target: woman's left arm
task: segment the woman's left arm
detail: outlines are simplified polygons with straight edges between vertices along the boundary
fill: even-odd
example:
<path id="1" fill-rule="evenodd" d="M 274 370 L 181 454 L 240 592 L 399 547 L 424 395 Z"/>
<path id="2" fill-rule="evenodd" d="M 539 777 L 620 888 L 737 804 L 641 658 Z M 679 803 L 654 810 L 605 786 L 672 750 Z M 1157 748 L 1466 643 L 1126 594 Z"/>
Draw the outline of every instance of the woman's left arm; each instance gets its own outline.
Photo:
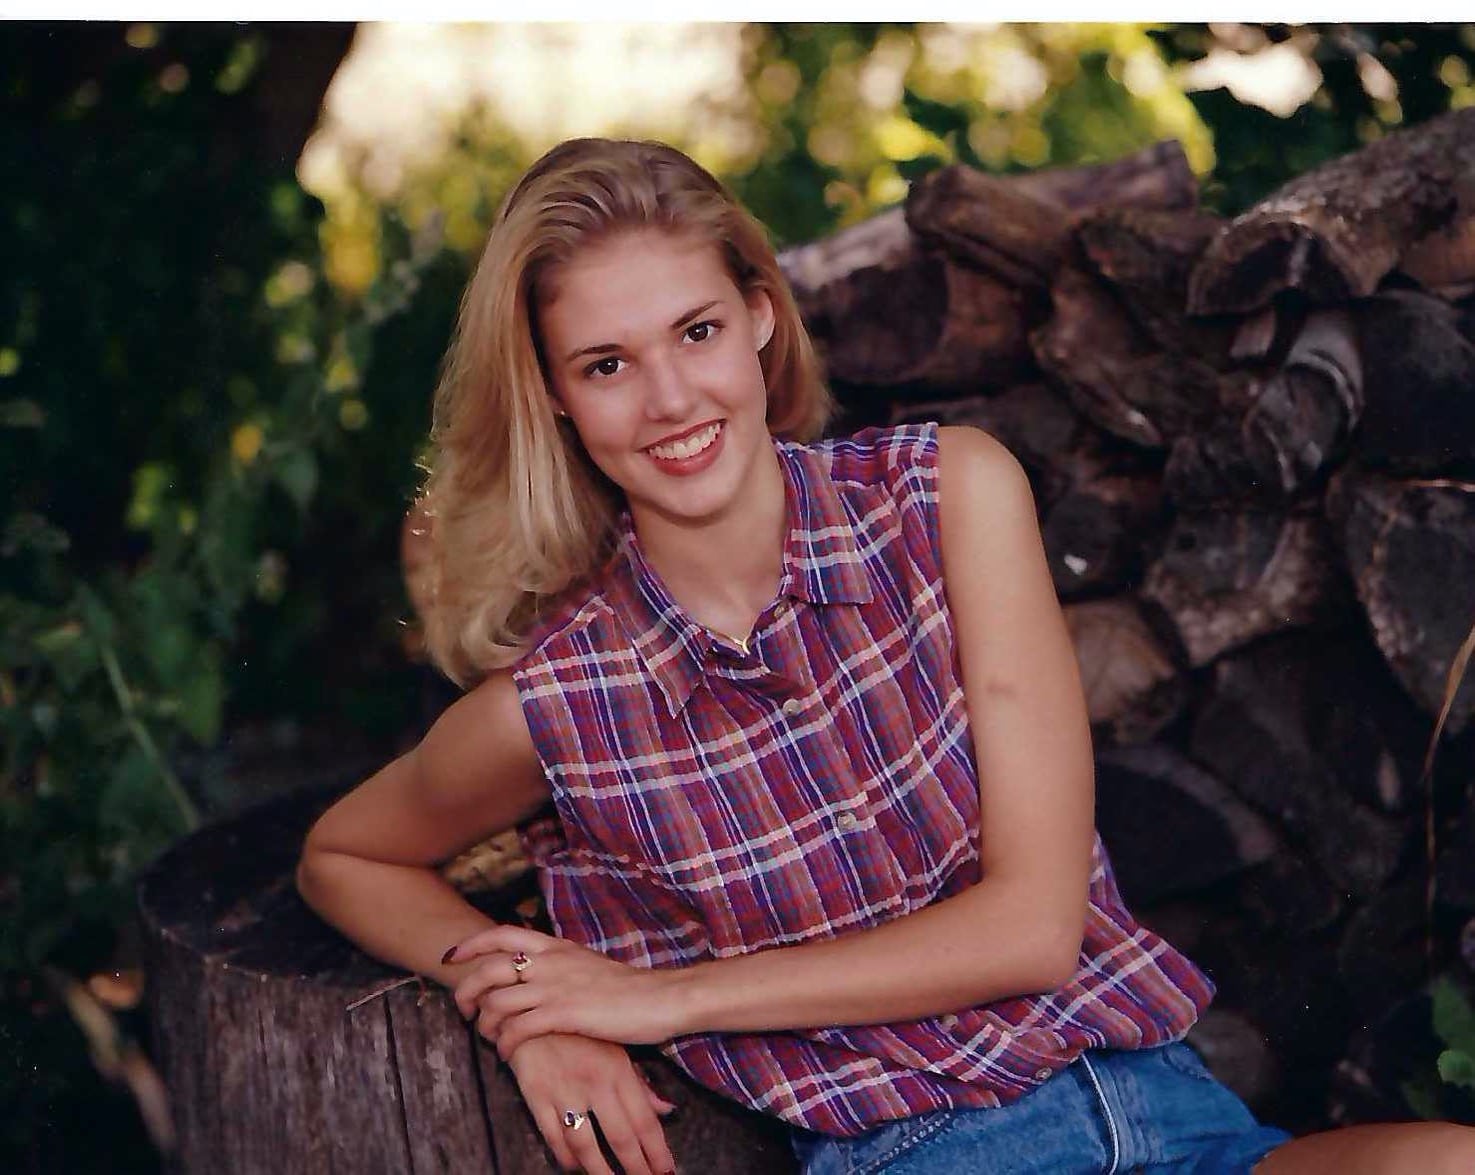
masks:
<path id="1" fill-rule="evenodd" d="M 1059 987 L 1075 973 L 1084 928 L 1093 831 L 1093 762 L 1087 714 L 1075 654 L 1048 569 L 1029 483 L 1019 463 L 999 441 L 974 428 L 939 430 L 940 524 L 945 590 L 953 621 L 981 786 L 980 833 L 981 881 L 967 891 L 891 922 L 853 934 L 670 970 L 646 971 L 618 964 L 582 947 L 513 927 L 498 927 L 467 939 L 457 954 L 488 956 L 455 992 L 464 1013 L 483 1008 L 483 1030 L 500 1028 L 504 1055 L 524 1039 L 559 1030 L 631 1043 L 650 1043 L 697 1031 L 743 1032 L 911 1020 Z M 519 974 L 510 969 L 511 953 L 521 951 L 531 960 Z"/>

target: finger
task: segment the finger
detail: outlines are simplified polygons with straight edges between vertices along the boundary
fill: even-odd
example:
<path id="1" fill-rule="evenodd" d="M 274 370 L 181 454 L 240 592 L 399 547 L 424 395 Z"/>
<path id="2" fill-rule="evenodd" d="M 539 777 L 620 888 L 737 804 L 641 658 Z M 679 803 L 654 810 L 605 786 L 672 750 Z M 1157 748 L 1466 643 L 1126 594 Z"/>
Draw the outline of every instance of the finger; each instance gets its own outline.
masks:
<path id="1" fill-rule="evenodd" d="M 566 1144 L 573 1153 L 577 1166 L 588 1175 L 614 1175 L 600 1149 L 597 1132 L 593 1124 L 586 1118 L 583 1125 L 577 1128 L 563 1126 L 560 1110 L 559 1127 L 562 1131 Z"/>
<path id="2" fill-rule="evenodd" d="M 664 1098 L 653 1089 L 647 1086 L 646 1091 L 649 1103 L 656 1113 L 663 1116 L 673 1112 L 678 1108 L 676 1104 Z"/>
<path id="3" fill-rule="evenodd" d="M 504 1061 L 509 1059 L 520 1045 L 533 1038 L 551 1033 L 572 1030 L 560 1027 L 557 1015 L 544 1006 L 508 1018 L 498 1026 L 496 1043 L 499 1054 Z"/>
<path id="4" fill-rule="evenodd" d="M 507 992 L 493 992 L 483 996 L 479 1002 L 481 1010 L 477 1023 L 478 1031 L 485 1039 L 494 1043 L 498 1040 L 503 1024 L 511 1015 L 523 1013 L 536 1003 L 537 993 L 527 991 L 522 986 L 508 991 L 520 998 L 512 1003 L 498 999 Z"/>
<path id="5" fill-rule="evenodd" d="M 654 1111 L 653 1100 L 657 1097 L 636 1069 L 635 1074 L 640 1081 L 622 1083 L 617 1090 L 626 1112 L 626 1118 L 650 1169 L 658 1175 L 674 1172 L 676 1165 L 663 1128 Z M 625 1158 L 616 1150 L 623 1164 Z"/>
<path id="6" fill-rule="evenodd" d="M 518 985 L 519 977 L 513 965 L 513 955 L 498 953 L 488 957 L 464 977 L 453 990 L 453 997 L 463 1018 L 469 1018 L 475 1011 L 483 996 L 490 991 L 512 987 Z"/>
<path id="7" fill-rule="evenodd" d="M 463 962 L 469 959 L 492 952 L 502 952 L 510 954 L 521 950 L 531 954 L 548 949 L 559 940 L 551 936 L 523 927 L 511 925 L 498 925 L 476 933 L 460 941 L 447 954 L 445 962 Z"/>
<path id="8" fill-rule="evenodd" d="M 549 1104 L 541 1104 L 537 1107 L 529 1106 L 536 1124 L 560 1168 L 566 1171 L 573 1171 L 577 1169 L 578 1163 L 566 1137 L 567 1129 L 562 1125 L 561 1113 Z"/>
<path id="9" fill-rule="evenodd" d="M 597 1095 L 593 1102 L 593 1109 L 605 1141 L 618 1160 L 625 1175 L 654 1175 L 654 1171 L 647 1159 L 637 1130 L 630 1120 L 625 1102 L 616 1088 Z"/>
<path id="10" fill-rule="evenodd" d="M 657 1092 L 652 1084 L 648 1075 L 644 1068 L 631 1062 L 636 1074 L 640 1079 L 652 1107 L 660 1114 L 664 1115 L 672 1112 L 677 1108 L 677 1104 L 665 1098 Z"/>

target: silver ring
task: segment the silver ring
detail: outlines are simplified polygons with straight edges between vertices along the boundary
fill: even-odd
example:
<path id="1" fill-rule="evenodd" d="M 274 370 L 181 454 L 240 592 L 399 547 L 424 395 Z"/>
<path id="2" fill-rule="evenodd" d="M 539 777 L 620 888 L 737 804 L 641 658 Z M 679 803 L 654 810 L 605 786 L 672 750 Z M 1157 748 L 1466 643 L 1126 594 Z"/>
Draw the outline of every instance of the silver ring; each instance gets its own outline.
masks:
<path id="1" fill-rule="evenodd" d="M 512 956 L 511 964 L 518 981 L 523 982 L 523 974 L 531 963 L 531 958 L 524 952 L 520 951 Z"/>
<path id="2" fill-rule="evenodd" d="M 581 1129 L 587 1121 L 587 1114 L 571 1109 L 566 1109 L 563 1114 L 562 1121 L 564 1127 L 574 1131 Z"/>

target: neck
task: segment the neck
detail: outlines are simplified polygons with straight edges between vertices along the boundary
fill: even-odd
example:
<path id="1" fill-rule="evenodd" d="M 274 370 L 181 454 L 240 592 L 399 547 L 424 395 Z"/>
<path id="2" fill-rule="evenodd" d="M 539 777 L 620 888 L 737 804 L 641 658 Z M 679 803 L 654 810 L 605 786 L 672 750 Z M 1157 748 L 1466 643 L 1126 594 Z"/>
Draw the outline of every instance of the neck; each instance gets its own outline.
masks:
<path id="1" fill-rule="evenodd" d="M 673 524 L 670 519 L 635 516 L 634 522 L 644 557 L 660 577 L 670 594 L 698 623 L 744 641 L 761 610 L 773 599 L 782 576 L 784 548 L 788 531 L 785 479 L 776 453 L 770 448 L 738 506 L 715 518 L 697 523 Z"/>

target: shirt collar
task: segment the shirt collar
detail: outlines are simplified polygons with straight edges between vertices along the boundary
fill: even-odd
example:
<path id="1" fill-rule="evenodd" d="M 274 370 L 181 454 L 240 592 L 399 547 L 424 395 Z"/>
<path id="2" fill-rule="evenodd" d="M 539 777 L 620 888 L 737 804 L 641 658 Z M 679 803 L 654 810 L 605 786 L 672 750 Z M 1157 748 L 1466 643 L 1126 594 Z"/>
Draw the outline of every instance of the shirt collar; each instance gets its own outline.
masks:
<path id="1" fill-rule="evenodd" d="M 872 600 L 871 584 L 856 539 L 857 523 L 819 457 L 802 445 L 773 441 L 784 474 L 789 527 L 779 594 L 815 604 L 859 604 Z M 671 717 L 680 712 L 705 676 L 715 643 L 709 632 L 693 620 L 671 596 L 660 577 L 644 558 L 628 509 L 620 516 L 618 537 L 607 580 L 607 596 L 634 649 L 662 690 Z"/>

